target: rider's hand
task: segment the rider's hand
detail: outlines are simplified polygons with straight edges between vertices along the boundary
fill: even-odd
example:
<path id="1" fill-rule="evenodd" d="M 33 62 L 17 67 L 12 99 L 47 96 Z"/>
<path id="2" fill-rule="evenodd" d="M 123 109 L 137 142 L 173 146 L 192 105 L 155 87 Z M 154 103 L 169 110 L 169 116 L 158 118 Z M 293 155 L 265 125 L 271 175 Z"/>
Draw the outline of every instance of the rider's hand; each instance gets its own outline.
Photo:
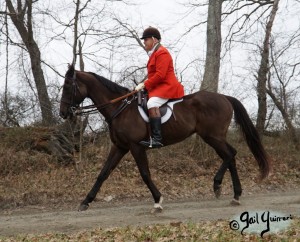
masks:
<path id="1" fill-rule="evenodd" d="M 139 83 L 141 84 L 138 84 L 135 88 L 136 91 L 140 91 L 141 90 L 145 87 L 144 83 Z"/>

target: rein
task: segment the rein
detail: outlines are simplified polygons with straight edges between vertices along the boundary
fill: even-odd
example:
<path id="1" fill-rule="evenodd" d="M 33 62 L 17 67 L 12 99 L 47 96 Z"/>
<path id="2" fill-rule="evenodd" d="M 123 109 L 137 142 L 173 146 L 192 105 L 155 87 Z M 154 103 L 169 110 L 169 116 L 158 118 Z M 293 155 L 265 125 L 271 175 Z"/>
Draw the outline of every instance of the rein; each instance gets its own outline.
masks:
<path id="1" fill-rule="evenodd" d="M 109 102 L 103 104 L 97 105 L 93 104 L 91 105 L 83 106 L 79 107 L 79 105 L 74 105 L 74 103 L 73 99 L 76 94 L 77 90 L 81 96 L 81 94 L 79 88 L 76 82 L 75 72 L 73 77 L 67 77 L 68 79 L 72 81 L 72 93 L 73 93 L 72 97 L 70 101 L 62 99 L 61 101 L 70 105 L 70 111 L 75 115 L 82 115 L 90 113 L 95 113 L 101 110 L 102 109 L 106 108 L 111 105 L 122 100 L 124 100 L 122 105 L 116 111 L 113 116 L 114 117 L 115 117 L 129 105 L 134 98 L 134 97 L 130 100 L 128 102 L 127 97 L 131 96 L 138 92 L 138 91 L 135 90 L 131 92 L 119 97 L 109 101 Z M 87 110 L 88 109 L 93 109 L 91 110 Z M 84 111 L 84 110 L 86 110 L 88 111 Z"/>
<path id="2" fill-rule="evenodd" d="M 98 112 L 98 111 L 107 107 L 115 103 L 125 99 L 128 97 L 133 95 L 139 91 L 133 90 L 135 91 L 133 91 L 122 96 L 109 101 L 109 102 L 99 105 L 93 105 L 95 104 L 79 107 L 78 106 L 77 110 L 80 110 L 76 112 L 76 115 L 82 115 L 87 113 Z M 92 110 L 87 111 L 83 111 L 81 110 L 86 110 L 89 109 L 94 109 Z"/>

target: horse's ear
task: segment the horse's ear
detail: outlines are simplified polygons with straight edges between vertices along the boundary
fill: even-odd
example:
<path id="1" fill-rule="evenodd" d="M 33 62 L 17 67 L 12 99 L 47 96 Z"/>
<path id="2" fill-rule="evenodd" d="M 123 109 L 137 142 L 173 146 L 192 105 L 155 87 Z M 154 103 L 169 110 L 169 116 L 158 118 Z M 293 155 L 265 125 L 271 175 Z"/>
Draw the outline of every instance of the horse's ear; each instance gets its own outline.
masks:
<path id="1" fill-rule="evenodd" d="M 67 70 L 66 76 L 71 77 L 73 77 L 75 72 L 75 69 L 73 64 L 68 64 L 68 72 Z"/>
<path id="2" fill-rule="evenodd" d="M 68 70 L 73 71 L 75 70 L 73 62 L 72 64 L 68 64 Z"/>

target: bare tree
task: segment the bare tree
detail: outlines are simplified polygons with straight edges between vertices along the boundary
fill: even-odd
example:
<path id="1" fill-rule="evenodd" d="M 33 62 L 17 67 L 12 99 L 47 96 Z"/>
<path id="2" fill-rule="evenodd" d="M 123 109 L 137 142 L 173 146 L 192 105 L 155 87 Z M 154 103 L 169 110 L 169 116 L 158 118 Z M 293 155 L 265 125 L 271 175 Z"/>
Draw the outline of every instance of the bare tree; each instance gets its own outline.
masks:
<path id="1" fill-rule="evenodd" d="M 52 106 L 49 97 L 47 89 L 46 83 L 41 65 L 41 54 L 37 43 L 34 38 L 33 27 L 33 23 L 32 8 L 33 0 L 27 0 L 23 5 L 21 0 L 17 0 L 17 5 L 15 8 L 11 0 L 6 0 L 7 7 L 10 14 L 9 15 L 14 25 L 18 31 L 27 50 L 30 56 L 31 66 L 32 72 L 37 90 L 38 98 L 42 115 L 42 121 L 44 125 L 52 125 L 56 122 L 52 110 Z"/>
<path id="2" fill-rule="evenodd" d="M 235 38 L 240 38 L 249 34 L 249 27 L 254 24 L 267 12 L 268 8 L 272 5 L 273 1 L 263 0 L 259 1 L 255 0 L 233 0 L 229 1 L 225 0 L 209 0 L 205 3 L 197 1 L 190 0 L 189 3 L 184 5 L 190 8 L 189 12 L 193 12 L 194 9 L 208 7 L 208 12 L 207 21 L 200 21 L 189 28 L 184 35 L 186 35 L 194 29 L 205 24 L 207 25 L 207 35 L 206 40 L 207 44 L 204 75 L 203 80 L 200 84 L 200 89 L 218 92 L 220 66 L 221 56 L 221 46 L 224 45 L 224 55 L 231 47 L 231 43 L 236 41 Z M 222 43 L 221 29 L 223 21 L 227 20 L 227 17 L 240 12 L 241 12 L 240 16 L 236 17 L 230 24 L 231 25 Z M 255 20 L 251 20 L 252 16 L 254 16 Z M 255 15 L 257 12 L 259 16 Z"/>
<path id="3" fill-rule="evenodd" d="M 287 44 L 278 50 L 277 51 L 275 41 L 272 41 L 270 45 L 270 72 L 268 76 L 267 85 L 267 93 L 271 98 L 281 115 L 286 126 L 289 136 L 297 149 L 300 149 L 299 137 L 297 135 L 296 129 L 293 124 L 293 120 L 297 119 L 297 106 L 300 104 L 294 103 L 299 95 L 300 86 L 297 82 L 297 78 L 300 74 L 300 67 L 299 54 L 295 53 L 294 55 L 290 53 L 293 48 L 298 48 L 296 47 L 300 42 L 300 28 L 298 31 L 291 36 L 292 37 L 287 39 Z M 287 51 L 288 55 L 288 60 L 285 60 L 284 56 Z"/>
<path id="4" fill-rule="evenodd" d="M 258 21 L 263 18 L 270 8 L 271 8 L 274 1 L 266 0 L 236 0 L 230 1 L 224 0 L 222 16 L 223 17 L 222 21 L 224 21 L 229 17 L 236 14 L 236 17 L 231 20 L 230 26 L 227 33 L 224 37 L 224 45 L 226 50 L 230 50 L 232 43 L 239 42 L 247 42 L 249 37 L 254 33 L 250 30 L 253 26 L 257 25 Z"/>
<path id="5" fill-rule="evenodd" d="M 265 128 L 265 124 L 267 112 L 267 93 L 266 88 L 267 80 L 267 76 L 269 72 L 269 53 L 270 39 L 272 28 L 276 14 L 277 13 L 279 0 L 275 0 L 270 15 L 268 22 L 267 22 L 265 35 L 263 43 L 263 46 L 261 50 L 261 60 L 258 72 L 256 79 L 257 79 L 257 88 L 258 104 L 258 108 L 257 121 L 256 126 L 258 130 L 258 132 L 262 134 Z"/>
<path id="6" fill-rule="evenodd" d="M 22 121 L 26 118 L 26 114 L 31 107 L 29 101 L 25 98 L 17 94 L 13 96 L 9 92 L 5 92 L 4 96 L 0 95 L 0 125 L 4 126 L 5 127 L 17 127 L 21 126 Z"/>
<path id="7" fill-rule="evenodd" d="M 6 13 L 4 17 L 5 18 L 4 25 L 5 25 L 6 39 L 6 65 L 5 70 L 6 68 L 5 83 L 4 100 L 3 105 L 3 109 L 5 114 L 4 115 L 5 119 L 8 120 L 10 119 L 8 109 L 8 69 L 9 63 L 8 61 L 9 57 L 9 53 L 8 49 L 9 45 L 9 39 L 8 22 L 8 16 Z"/>
<path id="8" fill-rule="evenodd" d="M 201 84 L 201 90 L 205 90 L 215 92 L 219 91 L 218 90 L 219 73 L 220 67 L 221 45 L 222 41 L 221 36 L 221 24 L 222 4 L 223 0 L 209 0 L 208 12 L 207 23 L 207 48 L 206 55 L 205 68 L 203 80 Z"/>

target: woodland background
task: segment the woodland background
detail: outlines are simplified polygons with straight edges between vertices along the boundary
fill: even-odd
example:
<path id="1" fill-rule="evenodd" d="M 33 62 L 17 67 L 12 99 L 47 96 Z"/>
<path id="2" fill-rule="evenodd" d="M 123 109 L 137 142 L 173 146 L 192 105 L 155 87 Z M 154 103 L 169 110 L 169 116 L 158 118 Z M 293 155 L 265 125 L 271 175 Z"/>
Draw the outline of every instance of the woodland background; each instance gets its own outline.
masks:
<path id="1" fill-rule="evenodd" d="M 159 28 L 162 35 L 162 43 L 172 52 L 177 76 L 184 86 L 186 94 L 202 90 L 224 93 L 238 98 L 245 106 L 262 137 L 263 142 L 273 161 L 273 171 L 270 177 L 261 183 L 257 182 L 258 169 L 255 161 L 239 134 L 232 125 L 228 135 L 229 142 L 238 150 L 237 165 L 245 195 L 299 191 L 300 163 L 299 135 L 300 117 L 300 0 L 211 0 L 207 1 L 181 0 L 148 1 L 126 0 L 59 0 L 0 0 L 0 201 L 0 215 L 7 215 L 16 209 L 20 212 L 29 213 L 35 208 L 39 211 L 46 209 L 60 210 L 78 206 L 95 180 L 106 159 L 110 144 L 107 126 L 99 113 L 64 121 L 59 117 L 59 106 L 64 76 L 69 63 L 75 63 L 77 69 L 94 72 L 131 89 L 145 77 L 148 57 L 139 38 L 145 28 L 151 25 Z M 179 144 L 148 152 L 152 176 L 167 200 L 213 198 L 212 183 L 213 177 L 220 165 L 219 159 L 211 148 L 193 137 Z M 116 241 L 123 241 L 132 236 L 138 241 L 159 241 L 187 239 L 252 240 L 261 241 L 258 235 L 241 236 L 229 230 L 227 221 L 196 224 L 186 224 L 105 230 L 88 231 L 68 236 L 55 233 L 35 236 L 4 238 L 4 241 L 42 240 L 73 241 L 112 238 Z M 136 201 L 151 200 L 151 196 L 142 181 L 133 158 L 128 154 L 103 186 L 96 203 Z M 299 239 L 299 217 L 293 226 L 279 235 L 269 236 L 269 240 L 279 239 Z M 222 195 L 233 195 L 229 174 L 225 174 Z"/>
<path id="2" fill-rule="evenodd" d="M 145 66 L 148 58 L 139 37 L 145 27 L 152 25 L 159 28 L 162 33 L 162 42 L 172 53 L 178 78 L 184 86 L 186 94 L 203 89 L 228 94 L 236 97 L 242 101 L 248 110 L 260 133 L 276 134 L 285 130 L 298 147 L 300 137 L 295 133 L 299 127 L 300 103 L 299 96 L 300 46 L 300 0 L 265 0 L 199 1 L 186 0 L 172 2 L 172 10 L 161 12 L 159 6 L 147 9 L 147 14 L 157 10 L 161 16 L 168 16 L 167 20 L 160 22 L 142 11 L 142 5 L 147 6 L 147 1 L 121 0 L 92 1 L 88 0 L 60 1 L 2 0 L 0 5 L 1 33 L 0 40 L 1 62 L 0 66 L 1 88 L 0 122 L 3 127 L 29 126 L 34 125 L 52 126 L 61 123 L 58 113 L 61 91 L 67 64 L 72 62 L 77 64 L 78 69 L 95 72 L 123 85 L 132 88 L 145 77 Z M 107 128 L 97 113 L 88 118 L 88 129 L 95 132 Z M 171 5 L 166 0 L 162 5 Z"/>

